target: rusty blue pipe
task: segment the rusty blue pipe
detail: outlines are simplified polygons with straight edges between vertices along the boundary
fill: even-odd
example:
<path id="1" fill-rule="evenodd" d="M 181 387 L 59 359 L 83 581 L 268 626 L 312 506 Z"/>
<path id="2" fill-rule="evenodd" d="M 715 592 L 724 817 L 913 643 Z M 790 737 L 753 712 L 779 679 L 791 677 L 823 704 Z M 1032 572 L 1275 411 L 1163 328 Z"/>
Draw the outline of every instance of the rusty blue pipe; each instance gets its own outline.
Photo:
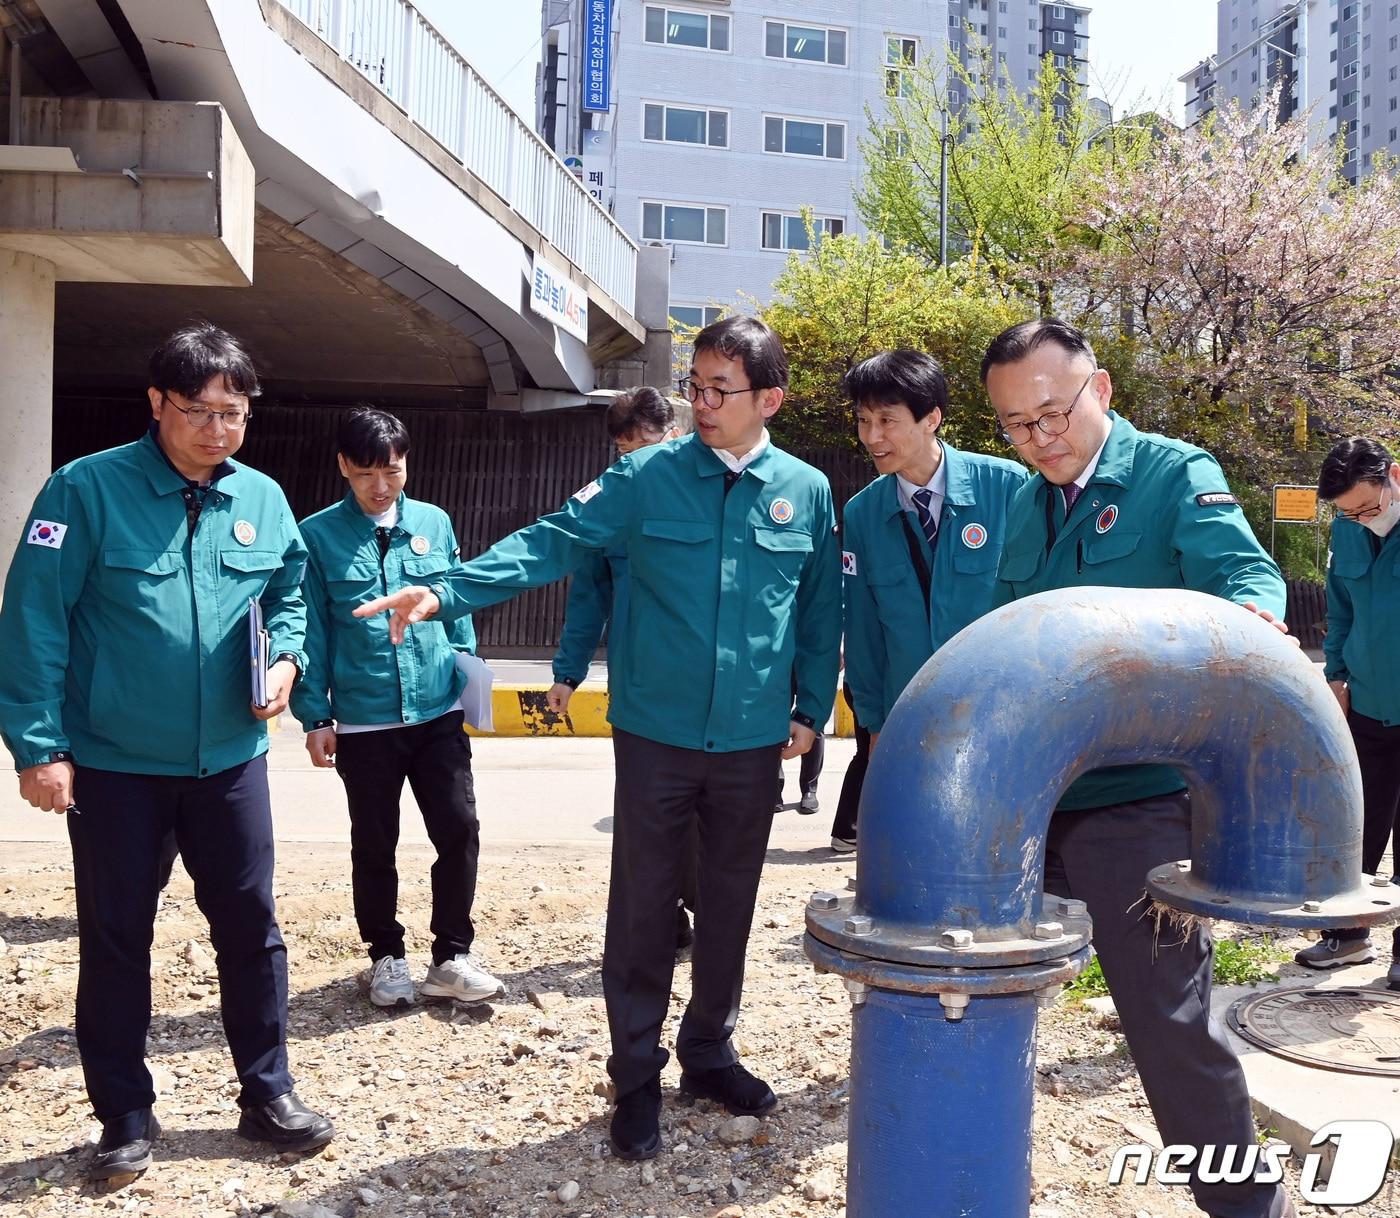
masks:
<path id="1" fill-rule="evenodd" d="M 1314 667 L 1293 643 L 1253 614 L 1220 599 L 1190 592 L 1082 588 L 1041 594 L 1010 605 L 969 626 L 925 665 L 896 704 L 876 747 L 861 801 L 857 888 L 852 898 L 817 892 L 808 907 L 806 948 L 816 967 L 845 976 L 854 1001 L 848 1200 L 850 1218 L 1014 1217 L 1028 1213 L 1033 1052 L 1025 1051 L 1037 1001 L 1045 1004 L 1087 959 L 1090 928 L 1081 903 L 1042 897 L 1045 836 L 1055 804 L 1072 780 L 1090 768 L 1144 762 L 1173 763 L 1192 792 L 1192 857 L 1143 877 L 1152 897 L 1186 912 L 1290 926 L 1364 925 L 1395 918 L 1394 890 L 1360 873 L 1361 791 L 1353 745 L 1342 712 Z"/>

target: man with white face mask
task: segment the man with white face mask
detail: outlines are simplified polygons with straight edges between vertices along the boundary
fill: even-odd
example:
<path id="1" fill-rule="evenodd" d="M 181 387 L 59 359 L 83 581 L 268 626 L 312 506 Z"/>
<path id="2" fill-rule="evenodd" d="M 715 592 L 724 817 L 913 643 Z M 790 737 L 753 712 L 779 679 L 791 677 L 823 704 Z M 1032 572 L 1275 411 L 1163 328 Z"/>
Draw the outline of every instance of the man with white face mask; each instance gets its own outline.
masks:
<path id="1" fill-rule="evenodd" d="M 1319 477 L 1319 496 L 1334 503 L 1339 516 L 1333 521 L 1327 578 L 1328 597 L 1325 676 L 1348 718 L 1360 762 L 1364 802 L 1362 867 L 1367 874 L 1377 870 L 1390 838 L 1400 830 L 1400 528 L 1400 465 L 1381 443 L 1354 436 L 1337 444 L 1324 460 Z M 1364 928 L 1326 931 L 1319 942 L 1296 954 L 1297 962 L 1313 968 L 1329 968 L 1374 960 L 1372 943 Z M 1400 989 L 1400 930 L 1394 932 L 1388 982 L 1390 989 Z"/>

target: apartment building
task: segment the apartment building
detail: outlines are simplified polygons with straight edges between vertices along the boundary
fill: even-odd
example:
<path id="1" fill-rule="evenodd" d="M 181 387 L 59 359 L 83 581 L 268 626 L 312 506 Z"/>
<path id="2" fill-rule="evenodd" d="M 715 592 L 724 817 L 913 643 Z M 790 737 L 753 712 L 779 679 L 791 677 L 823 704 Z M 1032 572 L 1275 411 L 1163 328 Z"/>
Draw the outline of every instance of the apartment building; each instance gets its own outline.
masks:
<path id="1" fill-rule="evenodd" d="M 1400 3 L 1372 0 L 1218 0 L 1216 52 L 1180 78 L 1187 85 L 1187 121 L 1193 123 L 1230 98 L 1246 106 L 1255 105 L 1277 85 L 1280 90 L 1279 117 L 1284 120 L 1304 110 L 1311 113 L 1312 143 L 1341 139 L 1346 176 L 1353 182 L 1367 171 L 1376 152 L 1400 147 Z"/>
<path id="2" fill-rule="evenodd" d="M 767 300 L 789 252 L 809 244 L 799 210 L 811 207 L 818 235 L 861 230 L 854 197 L 863 172 L 862 150 L 869 119 L 906 88 L 910 72 L 924 62 L 945 63 L 950 48 L 975 67 L 977 40 L 986 39 L 1008 81 L 1023 89 L 1034 82 L 1041 54 L 1060 56 L 1086 76 L 1088 8 L 1006 0 L 542 0 L 543 59 L 538 94 L 537 128 L 632 236 L 643 242 L 662 241 L 672 248 L 671 314 L 687 324 L 704 324 L 725 306 Z"/>

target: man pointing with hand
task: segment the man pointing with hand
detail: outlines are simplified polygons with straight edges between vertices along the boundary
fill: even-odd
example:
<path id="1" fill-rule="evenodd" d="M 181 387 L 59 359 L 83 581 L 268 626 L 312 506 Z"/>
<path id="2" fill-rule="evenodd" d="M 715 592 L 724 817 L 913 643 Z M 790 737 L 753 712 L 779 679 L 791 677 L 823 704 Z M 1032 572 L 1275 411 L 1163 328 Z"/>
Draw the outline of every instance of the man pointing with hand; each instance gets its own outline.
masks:
<path id="1" fill-rule="evenodd" d="M 624 544 L 630 565 L 628 621 L 615 623 L 628 657 L 628 680 L 613 684 L 609 711 L 616 759 L 614 838 L 602 980 L 613 1046 L 608 1065 L 618 1096 L 610 1130 L 613 1152 L 624 1159 L 647 1159 L 659 1153 L 660 1072 L 669 1056 L 659 1045 L 674 967 L 675 913 L 685 855 L 698 825 L 698 896 L 690 999 L 676 1040 L 683 1096 L 713 1099 L 735 1114 L 763 1115 L 778 1102 L 769 1086 L 742 1068 L 731 1040 L 740 1004 L 745 950 L 772 818 L 777 759 L 805 753 L 832 709 L 838 667 L 841 593 L 831 493 L 825 476 L 772 445 L 764 423 L 782 406 L 789 368 L 778 336 L 754 318 L 730 317 L 706 327 L 695 339 L 693 367 L 682 387 L 695 408 L 695 434 L 627 455 L 553 514 L 516 533 L 430 586 L 407 588 L 358 608 L 359 617 L 393 609 L 390 636 L 400 642 L 407 627 L 434 615 L 450 619 L 560 578 L 598 549 Z"/>

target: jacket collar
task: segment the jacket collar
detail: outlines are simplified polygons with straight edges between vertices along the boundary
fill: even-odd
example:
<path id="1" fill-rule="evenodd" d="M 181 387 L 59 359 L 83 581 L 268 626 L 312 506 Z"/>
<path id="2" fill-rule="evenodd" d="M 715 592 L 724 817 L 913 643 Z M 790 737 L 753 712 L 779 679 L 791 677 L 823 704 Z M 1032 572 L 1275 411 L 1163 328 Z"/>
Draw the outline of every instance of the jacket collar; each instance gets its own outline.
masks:
<path id="1" fill-rule="evenodd" d="M 696 472 L 702 477 L 713 477 L 729 472 L 727 467 L 719 457 L 705 445 L 698 435 L 693 433 L 684 443 L 690 445 L 694 456 Z M 742 476 L 751 474 L 761 482 L 766 483 L 772 480 L 776 461 L 774 444 L 771 440 L 762 452 L 743 472 Z"/>
<path id="2" fill-rule="evenodd" d="M 178 493 L 195 484 L 175 468 L 158 442 L 156 422 L 152 420 L 145 435 L 138 441 L 136 446 L 142 468 L 155 492 L 159 495 Z M 217 484 L 217 491 L 232 498 L 236 495 L 241 481 L 237 476 L 240 467 L 230 459 L 225 459 L 214 469 L 210 482 L 211 489 Z"/>
<path id="3" fill-rule="evenodd" d="M 943 503 L 954 506 L 975 506 L 976 498 L 971 471 L 971 464 L 961 452 L 946 442 L 940 440 L 946 471 L 946 485 Z M 899 497 L 898 475 L 893 474 L 881 475 L 882 488 L 880 506 L 882 514 L 887 518 L 894 518 L 902 509 Z"/>

